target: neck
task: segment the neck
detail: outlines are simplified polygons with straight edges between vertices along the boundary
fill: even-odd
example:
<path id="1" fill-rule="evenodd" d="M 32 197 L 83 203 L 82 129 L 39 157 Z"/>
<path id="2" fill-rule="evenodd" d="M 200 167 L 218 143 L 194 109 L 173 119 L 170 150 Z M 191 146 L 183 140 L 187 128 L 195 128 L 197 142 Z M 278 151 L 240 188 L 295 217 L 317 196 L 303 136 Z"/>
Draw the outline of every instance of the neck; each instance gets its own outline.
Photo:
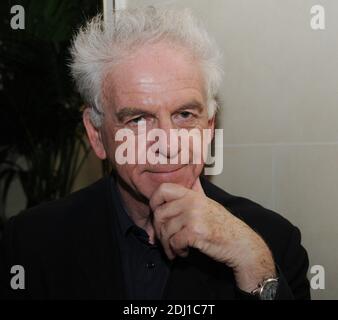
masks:
<path id="1" fill-rule="evenodd" d="M 121 195 L 124 206 L 127 210 L 128 214 L 135 224 L 146 231 L 149 237 L 149 242 L 154 245 L 155 241 L 155 232 L 152 221 L 152 212 L 148 200 L 136 194 L 120 179 L 117 179 L 117 187 Z"/>

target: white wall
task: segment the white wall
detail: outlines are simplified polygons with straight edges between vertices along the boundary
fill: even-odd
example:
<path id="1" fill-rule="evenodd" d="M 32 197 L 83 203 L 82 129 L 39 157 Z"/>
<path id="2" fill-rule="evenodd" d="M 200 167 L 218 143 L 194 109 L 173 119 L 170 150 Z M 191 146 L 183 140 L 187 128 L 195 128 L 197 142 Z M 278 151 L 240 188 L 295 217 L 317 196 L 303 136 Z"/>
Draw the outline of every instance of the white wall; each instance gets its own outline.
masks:
<path id="1" fill-rule="evenodd" d="M 224 130 L 224 170 L 220 176 L 214 177 L 213 181 L 229 192 L 250 198 L 282 214 L 302 230 L 303 242 L 309 253 L 310 265 L 319 264 L 326 268 L 326 290 L 311 291 L 314 299 L 338 299 L 338 256 L 336 248 L 338 241 L 338 18 L 338 1 L 310 0 L 191 0 L 168 1 L 126 0 L 128 7 L 152 4 L 160 4 L 178 7 L 190 7 L 201 18 L 224 52 L 224 66 L 226 77 L 221 93 L 225 108 L 220 115 L 220 123 Z M 322 4 L 326 11 L 326 30 L 316 32 L 310 28 L 310 8 L 316 4 Z"/>

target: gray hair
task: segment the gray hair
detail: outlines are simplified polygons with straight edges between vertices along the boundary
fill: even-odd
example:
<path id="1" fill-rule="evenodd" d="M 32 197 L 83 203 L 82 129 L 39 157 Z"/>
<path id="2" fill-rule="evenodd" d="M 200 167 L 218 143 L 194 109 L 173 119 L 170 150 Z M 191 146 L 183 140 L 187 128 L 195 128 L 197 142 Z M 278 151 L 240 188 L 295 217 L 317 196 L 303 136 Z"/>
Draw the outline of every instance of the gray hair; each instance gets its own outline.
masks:
<path id="1" fill-rule="evenodd" d="M 178 44 L 189 50 L 199 61 L 202 69 L 207 97 L 207 105 L 209 118 L 213 117 L 218 108 L 216 96 L 222 79 L 222 70 L 220 64 L 221 53 L 213 40 L 202 25 L 196 20 L 189 9 L 179 10 L 164 8 L 145 7 L 143 8 L 123 10 L 115 12 L 111 23 L 104 22 L 101 14 L 95 17 L 79 30 L 72 41 L 71 52 L 72 60 L 70 65 L 72 74 L 79 92 L 87 105 L 91 106 L 91 119 L 95 127 L 101 127 L 103 115 L 101 92 L 101 82 L 109 67 L 121 61 L 123 57 L 135 51 L 134 49 L 148 43 L 154 43 L 165 41 L 174 44 Z"/>

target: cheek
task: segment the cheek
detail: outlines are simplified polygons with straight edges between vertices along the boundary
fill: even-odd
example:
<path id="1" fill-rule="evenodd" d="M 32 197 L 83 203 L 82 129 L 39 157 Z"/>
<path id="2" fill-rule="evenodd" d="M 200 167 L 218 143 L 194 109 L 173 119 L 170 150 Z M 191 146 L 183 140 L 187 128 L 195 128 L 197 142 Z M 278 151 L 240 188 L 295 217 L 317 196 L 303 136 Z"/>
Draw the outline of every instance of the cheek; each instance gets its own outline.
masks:
<path id="1" fill-rule="evenodd" d="M 148 178 L 143 169 L 143 165 L 115 165 L 115 169 L 119 177 L 132 189 L 138 194 L 140 194 L 149 200 L 153 192 L 160 186 L 155 182 Z"/>
<path id="2" fill-rule="evenodd" d="M 195 182 L 198 177 L 202 174 L 204 166 L 204 164 L 195 164 L 197 165 L 192 165 L 192 174 L 193 178 L 192 185 Z"/>
<path id="3" fill-rule="evenodd" d="M 114 167 L 121 166 L 124 162 L 125 164 L 125 159 L 127 156 L 127 150 L 130 157 L 132 155 L 130 152 L 131 149 L 126 147 L 126 145 L 125 141 L 116 141 L 115 134 L 112 134 L 106 141 L 106 145 L 107 149 L 106 151 L 108 155 L 110 161 L 113 165 Z M 131 161 L 127 162 L 130 163 Z"/>
<path id="4" fill-rule="evenodd" d="M 115 169 L 119 176 L 122 177 L 125 182 L 128 182 L 128 184 L 133 184 L 131 183 L 134 179 L 133 178 L 134 176 L 138 176 L 137 172 L 137 168 L 136 165 L 117 165 L 119 164 L 115 165 Z"/>
<path id="5" fill-rule="evenodd" d="M 144 195 L 144 192 L 141 190 L 145 188 L 143 187 L 149 185 L 149 183 L 147 184 L 146 185 L 144 181 L 142 181 L 142 169 L 137 165 L 127 164 L 129 165 L 118 165 L 118 164 L 114 166 L 114 167 L 117 174 L 125 183 L 135 191 Z"/>
<path id="6" fill-rule="evenodd" d="M 104 121 L 101 132 L 101 137 L 103 145 L 107 155 L 107 157 L 109 161 L 113 162 L 114 158 L 113 156 L 115 152 L 116 147 L 115 138 L 115 132 L 111 129 L 109 125 L 107 125 Z"/>
<path id="7" fill-rule="evenodd" d="M 182 151 L 187 150 L 189 147 L 190 162 L 196 165 L 196 169 L 202 170 L 202 166 L 203 167 L 207 158 L 210 142 L 211 144 L 213 134 L 211 129 L 207 127 L 203 128 L 199 128 L 199 132 L 193 137 L 189 139 L 189 146 L 186 142 L 180 146 L 182 146 Z"/>

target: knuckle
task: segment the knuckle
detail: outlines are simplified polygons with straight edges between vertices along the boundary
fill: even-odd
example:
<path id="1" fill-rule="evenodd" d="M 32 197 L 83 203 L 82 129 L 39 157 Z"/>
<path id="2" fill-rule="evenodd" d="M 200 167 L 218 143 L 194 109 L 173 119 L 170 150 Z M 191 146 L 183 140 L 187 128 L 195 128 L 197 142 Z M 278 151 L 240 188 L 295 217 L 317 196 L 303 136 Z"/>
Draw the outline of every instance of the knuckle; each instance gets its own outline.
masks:
<path id="1" fill-rule="evenodd" d="M 187 237 L 187 245 L 193 247 L 195 247 L 196 239 L 196 238 L 193 234 L 189 234 Z"/>
<path id="2" fill-rule="evenodd" d="M 154 220 L 160 222 L 164 222 L 166 218 L 167 213 L 167 209 L 166 205 L 162 205 L 158 207 L 157 207 L 154 212 Z"/>
<path id="3" fill-rule="evenodd" d="M 197 237 L 199 237 L 203 236 L 205 232 L 203 224 L 202 224 L 195 220 L 196 221 L 191 222 L 188 229 L 189 230 L 189 234 L 193 235 Z"/>
<path id="4" fill-rule="evenodd" d="M 162 223 L 164 224 L 161 224 L 159 228 L 160 231 L 160 235 L 162 239 L 165 239 L 167 234 L 167 228 L 166 224 Z"/>
<path id="5" fill-rule="evenodd" d="M 158 219 L 160 218 L 163 211 L 163 208 L 160 206 L 158 207 L 153 211 L 154 219 Z"/>
<path id="6" fill-rule="evenodd" d="M 176 248 L 177 246 L 177 236 L 174 236 L 169 239 L 169 243 L 171 247 Z"/>

